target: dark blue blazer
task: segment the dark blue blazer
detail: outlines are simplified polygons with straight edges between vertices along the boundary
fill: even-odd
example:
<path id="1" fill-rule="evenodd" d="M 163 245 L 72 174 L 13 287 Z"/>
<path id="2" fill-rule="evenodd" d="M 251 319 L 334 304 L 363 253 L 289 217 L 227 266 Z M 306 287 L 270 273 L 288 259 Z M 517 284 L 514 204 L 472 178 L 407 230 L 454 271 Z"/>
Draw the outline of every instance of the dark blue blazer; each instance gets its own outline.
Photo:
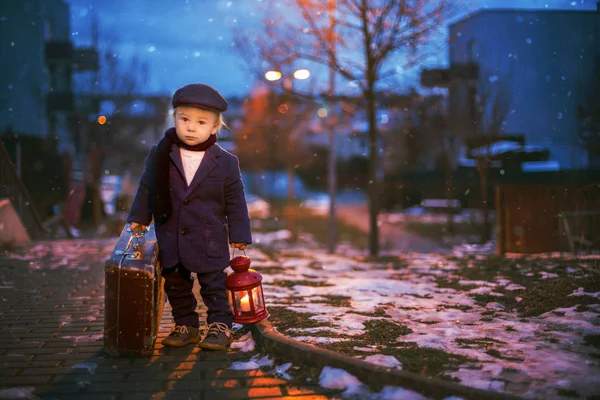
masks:
<path id="1" fill-rule="evenodd" d="M 213 144 L 206 152 L 190 186 L 186 183 L 179 147 L 172 145 L 170 156 L 171 160 L 169 174 L 171 194 L 172 213 L 166 222 L 162 223 L 155 218 L 156 235 L 160 251 L 160 259 L 162 268 L 169 268 L 181 263 L 190 271 L 201 273 L 220 271 L 227 267 L 230 258 L 229 243 L 251 243 L 250 221 L 237 157 L 221 148 L 218 144 Z M 150 151 L 146 159 L 146 168 L 143 174 L 128 217 L 128 222 L 136 222 L 148 226 L 154 217 L 152 211 L 154 178 L 151 173 L 156 151 L 155 145 Z"/>

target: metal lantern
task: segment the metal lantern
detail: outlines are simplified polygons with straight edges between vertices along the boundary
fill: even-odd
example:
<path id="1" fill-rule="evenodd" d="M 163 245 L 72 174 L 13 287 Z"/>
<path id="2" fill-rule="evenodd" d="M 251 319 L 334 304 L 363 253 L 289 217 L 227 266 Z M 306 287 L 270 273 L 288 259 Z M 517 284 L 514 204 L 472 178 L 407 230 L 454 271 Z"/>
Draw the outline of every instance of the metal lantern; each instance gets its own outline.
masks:
<path id="1" fill-rule="evenodd" d="M 240 324 L 252 324 L 268 317 L 269 315 L 266 309 L 265 304 L 262 286 L 262 276 L 254 270 L 250 269 L 251 259 L 246 256 L 237 256 L 231 260 L 229 264 L 234 272 L 227 277 L 226 284 L 229 294 L 229 300 L 233 309 L 233 321 Z"/>

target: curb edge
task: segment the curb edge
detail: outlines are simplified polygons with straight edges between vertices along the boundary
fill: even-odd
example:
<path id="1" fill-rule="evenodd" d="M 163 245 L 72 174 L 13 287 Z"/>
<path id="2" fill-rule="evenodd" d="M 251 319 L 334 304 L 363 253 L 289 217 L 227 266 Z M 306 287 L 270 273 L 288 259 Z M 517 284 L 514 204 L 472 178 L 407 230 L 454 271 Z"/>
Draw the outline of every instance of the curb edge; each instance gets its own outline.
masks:
<path id="1" fill-rule="evenodd" d="M 475 388 L 436 378 L 426 377 L 413 373 L 375 365 L 359 359 L 286 337 L 277 331 L 269 321 L 266 319 L 250 326 L 259 348 L 267 352 L 274 353 L 300 365 L 311 364 L 321 367 L 328 366 L 342 369 L 353 375 L 363 383 L 369 386 L 398 386 L 415 391 L 423 395 L 437 399 L 442 399 L 453 395 L 468 399 L 513 400 L 523 400 L 523 398 L 506 393 Z"/>

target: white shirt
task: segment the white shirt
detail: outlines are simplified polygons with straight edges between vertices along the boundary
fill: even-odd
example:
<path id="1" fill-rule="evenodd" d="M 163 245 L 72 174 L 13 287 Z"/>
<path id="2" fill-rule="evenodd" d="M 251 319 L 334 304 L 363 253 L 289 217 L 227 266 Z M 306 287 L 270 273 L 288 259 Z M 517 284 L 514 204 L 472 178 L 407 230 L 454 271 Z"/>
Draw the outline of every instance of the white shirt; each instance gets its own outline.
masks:
<path id="1" fill-rule="evenodd" d="M 193 179 L 204 156 L 205 152 L 203 151 L 190 151 L 180 147 L 180 152 L 187 185 L 190 186 Z"/>

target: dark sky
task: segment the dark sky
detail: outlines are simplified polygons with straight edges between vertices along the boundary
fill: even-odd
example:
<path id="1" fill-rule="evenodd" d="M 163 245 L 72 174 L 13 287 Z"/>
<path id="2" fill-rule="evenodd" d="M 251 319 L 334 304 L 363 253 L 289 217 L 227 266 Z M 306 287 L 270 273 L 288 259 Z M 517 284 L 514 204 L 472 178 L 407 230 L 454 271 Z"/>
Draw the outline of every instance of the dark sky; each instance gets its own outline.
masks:
<path id="1" fill-rule="evenodd" d="M 192 82 L 203 82 L 215 86 L 226 96 L 247 94 L 253 83 L 243 63 L 232 47 L 232 27 L 260 32 L 263 18 L 257 8 L 262 4 L 261 0 L 66 0 L 71 6 L 71 29 L 76 45 L 89 45 L 91 41 L 91 21 L 94 14 L 98 17 L 101 36 L 115 42 L 118 54 L 126 58 L 136 54 L 148 61 L 150 68 L 150 81 L 144 92 L 171 93 L 179 87 Z M 463 0 L 469 10 L 484 7 L 501 8 L 537 8 L 596 9 L 596 0 Z"/>

